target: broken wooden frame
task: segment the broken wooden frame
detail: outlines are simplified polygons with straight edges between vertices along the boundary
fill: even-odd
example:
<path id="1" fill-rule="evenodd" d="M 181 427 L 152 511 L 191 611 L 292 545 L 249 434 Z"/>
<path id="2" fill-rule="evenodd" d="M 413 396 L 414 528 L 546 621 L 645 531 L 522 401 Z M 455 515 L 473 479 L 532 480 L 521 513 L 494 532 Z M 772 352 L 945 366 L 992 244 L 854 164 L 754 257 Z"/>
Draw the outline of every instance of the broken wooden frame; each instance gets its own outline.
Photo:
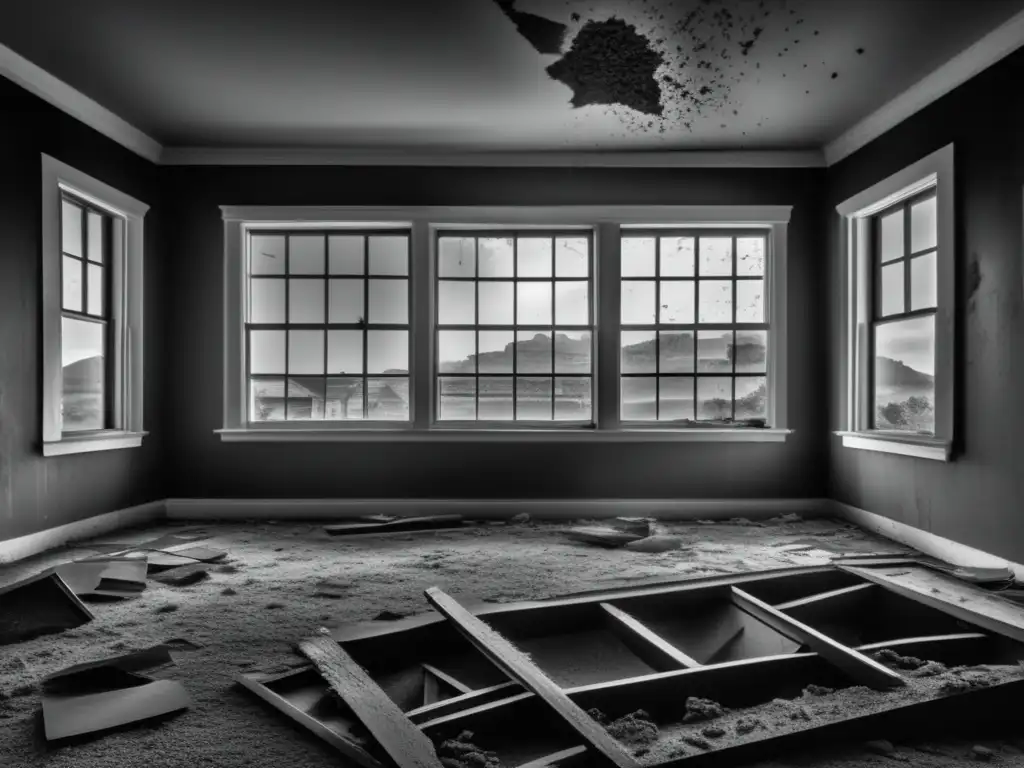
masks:
<path id="1" fill-rule="evenodd" d="M 943 591 L 922 601 L 920 590 L 892 588 L 899 578 L 881 571 L 816 566 L 604 591 L 588 595 L 512 604 L 476 604 L 470 610 L 437 591 L 427 596 L 444 615 L 421 615 L 389 623 L 373 622 L 333 629 L 332 636 L 400 711 L 405 728 L 416 727 L 436 743 L 469 729 L 480 747 L 497 752 L 504 765 L 524 767 L 576 762 L 591 765 L 636 765 L 627 752 L 609 754 L 597 730 L 564 714 L 597 708 L 612 719 L 643 708 L 660 727 L 681 723 L 688 697 L 710 698 L 733 710 L 797 696 L 810 684 L 838 688 L 865 683 L 881 690 L 904 684 L 903 676 L 870 657 L 885 648 L 952 666 L 1017 662 L 1024 658 L 1024 608 L 981 592 L 995 602 L 974 614 L 971 604 L 950 596 L 974 589 L 936 573 L 927 576 L 942 581 Z M 1024 694 L 1024 680 L 1012 679 L 983 688 L 803 725 L 786 732 L 756 731 L 730 746 L 684 755 L 658 765 L 722 765 L 763 758 L 784 749 L 869 735 L 886 726 L 926 735 L 929 728 L 996 726 L 1003 712 L 1013 712 Z M 268 679 L 241 676 L 243 685 L 347 754 L 354 748 L 370 759 L 356 760 L 368 768 L 389 760 L 352 711 L 330 697 L 324 678 L 310 667 Z M 460 684 L 432 687 L 431 677 Z"/>

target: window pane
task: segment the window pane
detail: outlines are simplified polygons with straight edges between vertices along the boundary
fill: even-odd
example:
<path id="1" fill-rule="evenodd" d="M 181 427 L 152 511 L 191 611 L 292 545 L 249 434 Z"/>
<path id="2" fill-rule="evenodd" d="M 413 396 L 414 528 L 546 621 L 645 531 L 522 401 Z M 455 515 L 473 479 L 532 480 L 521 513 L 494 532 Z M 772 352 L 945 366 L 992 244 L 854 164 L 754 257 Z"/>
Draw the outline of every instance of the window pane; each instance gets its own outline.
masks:
<path id="1" fill-rule="evenodd" d="M 325 413 L 324 418 L 328 420 L 347 420 L 352 419 L 361 420 L 363 416 L 363 378 L 327 378 Z"/>
<path id="2" fill-rule="evenodd" d="M 692 373 L 694 369 L 694 333 L 690 331 L 661 331 L 659 335 L 659 341 L 660 373 Z"/>
<path id="3" fill-rule="evenodd" d="M 933 307 L 937 307 L 937 254 L 933 252 L 911 260 L 911 311 Z"/>
<path id="4" fill-rule="evenodd" d="M 530 237 L 519 237 L 517 241 L 517 277 L 552 277 L 552 238 Z"/>
<path id="5" fill-rule="evenodd" d="M 283 323 L 285 319 L 285 280 L 274 278 L 262 278 L 250 280 L 250 323 Z"/>
<path id="6" fill-rule="evenodd" d="M 556 286 L 556 306 L 555 322 L 559 325 L 587 325 L 590 319 L 589 312 L 589 283 L 582 281 L 557 281 Z"/>
<path id="7" fill-rule="evenodd" d="M 904 212 L 902 208 L 880 218 L 881 234 L 881 251 L 880 256 L 883 263 L 904 256 Z"/>
<path id="8" fill-rule="evenodd" d="M 104 260 L 104 250 L 105 236 L 104 217 L 94 212 L 90 211 L 88 214 L 88 259 L 97 263 L 102 263 Z"/>
<path id="9" fill-rule="evenodd" d="M 62 429 L 66 431 L 76 431 L 102 429 L 106 426 L 105 419 L 105 335 L 106 325 L 100 323 L 62 317 L 61 353 L 62 359 L 62 390 L 61 407 Z"/>
<path id="10" fill-rule="evenodd" d="M 408 373 L 409 339 L 409 331 L 376 330 L 367 332 L 367 373 Z"/>
<path id="11" fill-rule="evenodd" d="M 342 275 L 363 275 L 365 270 L 364 255 L 365 238 L 360 235 L 333 235 L 328 237 L 329 261 L 329 269 L 331 274 Z"/>
<path id="12" fill-rule="evenodd" d="M 661 282 L 660 322 L 668 324 L 693 324 L 695 308 L 694 291 L 694 280 L 684 281 L 665 281 Z"/>
<path id="13" fill-rule="evenodd" d="M 686 419 L 694 420 L 694 382 L 691 376 L 683 377 L 659 377 L 659 407 L 658 420 L 663 421 L 669 421 Z"/>
<path id="14" fill-rule="evenodd" d="M 935 334 L 934 315 L 879 324 L 875 326 L 874 373 L 875 428 L 934 433 L 935 425 L 934 407 L 935 403 Z"/>
<path id="15" fill-rule="evenodd" d="M 251 235 L 250 242 L 250 272 L 257 275 L 266 274 L 285 274 L 285 237 L 280 235 Z"/>
<path id="16" fill-rule="evenodd" d="M 621 331 L 620 338 L 622 347 L 621 368 L 621 373 L 656 373 L 655 343 L 656 331 Z"/>
<path id="17" fill-rule="evenodd" d="M 735 356 L 736 372 L 741 373 L 766 373 L 767 331 L 736 331 L 736 343 L 732 354 Z"/>
<path id="18" fill-rule="evenodd" d="M 363 332 L 354 330 L 328 331 L 327 374 L 361 374 L 363 370 Z"/>
<path id="19" fill-rule="evenodd" d="M 656 380 L 652 377 L 622 377 L 621 382 L 621 399 L 620 416 L 623 421 L 652 421 L 656 419 Z"/>
<path id="20" fill-rule="evenodd" d="M 388 421 L 408 421 L 410 416 L 409 401 L 409 379 L 402 377 L 389 377 L 385 378 L 367 378 L 367 415 L 369 419 Z"/>
<path id="21" fill-rule="evenodd" d="M 472 420 L 476 419 L 476 379 L 471 377 L 439 377 L 438 382 L 439 399 L 438 404 L 438 419 L 459 421 Z"/>
<path id="22" fill-rule="evenodd" d="M 733 323 L 732 300 L 732 281 L 724 280 L 701 280 L 699 286 L 699 323 Z"/>
<path id="23" fill-rule="evenodd" d="M 317 235 L 291 235 L 289 242 L 289 257 L 288 268 L 290 274 L 325 274 L 325 237 Z"/>
<path id="24" fill-rule="evenodd" d="M 764 275 L 765 255 L 765 239 L 761 237 L 741 237 L 736 240 L 737 250 L 737 276 L 760 276 Z"/>
<path id="25" fill-rule="evenodd" d="M 314 323 L 321 324 L 325 322 L 325 287 L 323 279 L 303 279 L 289 279 L 289 323 Z"/>
<path id="26" fill-rule="evenodd" d="M 514 415 L 513 396 L 513 377 L 480 377 L 479 383 L 478 419 L 483 420 L 493 420 L 497 421 L 512 420 Z"/>
<path id="27" fill-rule="evenodd" d="M 369 239 L 369 271 L 371 275 L 408 275 L 408 266 L 409 238 L 404 235 L 370 235 Z"/>
<path id="28" fill-rule="evenodd" d="M 364 287 L 362 279 L 330 279 L 329 284 L 329 323 L 358 323 L 365 320 L 364 299 Z"/>
<path id="29" fill-rule="evenodd" d="M 326 380 L 322 377 L 294 377 L 288 379 L 288 385 L 286 411 L 288 420 L 324 420 Z"/>
<path id="30" fill-rule="evenodd" d="M 443 277 L 474 277 L 476 271 L 475 248 L 475 239 L 471 237 L 439 237 L 439 253 L 438 276 Z"/>
<path id="31" fill-rule="evenodd" d="M 883 317 L 905 311 L 904 302 L 905 297 L 904 290 L 905 262 L 901 262 L 881 267 L 881 313 Z"/>
<path id="32" fill-rule="evenodd" d="M 517 336 L 517 373 L 552 373 L 552 353 L 551 338 L 549 334 L 527 331 L 518 331 Z"/>
<path id="33" fill-rule="evenodd" d="M 638 325 L 655 323 L 655 281 L 627 281 L 622 283 L 621 302 L 621 322 L 625 325 L 633 324 Z"/>
<path id="34" fill-rule="evenodd" d="M 82 218 L 83 212 L 81 207 L 63 199 L 62 204 L 62 226 L 61 224 L 62 249 L 65 253 L 77 256 L 82 256 Z"/>
<path id="35" fill-rule="evenodd" d="M 587 277 L 589 273 L 589 242 L 587 238 L 555 238 L 556 277 Z"/>
<path id="36" fill-rule="evenodd" d="M 62 271 L 62 306 L 66 310 L 82 312 L 82 261 L 64 255 Z"/>
<path id="37" fill-rule="evenodd" d="M 557 330 L 555 337 L 555 373 L 591 373 L 591 364 L 592 344 L 590 331 L 569 331 Z"/>
<path id="38" fill-rule="evenodd" d="M 697 384 L 697 418 L 703 420 L 727 419 L 732 417 L 732 377 L 698 377 Z"/>
<path id="39" fill-rule="evenodd" d="M 480 373 L 513 373 L 514 339 L 513 331 L 480 331 L 478 335 L 479 352 L 478 365 Z"/>
<path id="40" fill-rule="evenodd" d="M 475 315 L 475 304 L 474 300 L 475 288 L 474 283 L 470 282 L 443 281 L 439 282 L 438 311 L 438 322 L 443 325 L 473 324 Z"/>
<path id="41" fill-rule="evenodd" d="M 552 379 L 548 377 L 518 377 L 516 383 L 516 420 L 525 421 L 552 421 Z"/>
<path id="42" fill-rule="evenodd" d="M 629 236 L 621 238 L 621 277 L 653 277 L 655 273 L 655 239 L 651 237 L 644 237 Z"/>
<path id="43" fill-rule="evenodd" d="M 323 374 L 325 362 L 324 331 L 320 330 L 295 330 L 288 332 L 288 372 L 298 374 Z"/>
<path id="44" fill-rule="evenodd" d="M 937 198 L 933 197 L 915 204 L 911 206 L 911 252 L 919 252 L 937 246 Z"/>
<path id="45" fill-rule="evenodd" d="M 661 237 L 660 242 L 660 273 L 662 277 L 693 277 L 695 270 L 695 237 Z"/>
<path id="46" fill-rule="evenodd" d="M 514 282 L 479 282 L 479 325 L 514 325 Z"/>
<path id="47" fill-rule="evenodd" d="M 767 419 L 766 377 L 738 376 L 735 381 L 735 419 Z"/>
<path id="48" fill-rule="evenodd" d="M 699 273 L 701 277 L 718 276 L 728 276 L 733 274 L 732 255 L 732 239 L 724 237 L 701 237 L 699 244 Z"/>
<path id="49" fill-rule="evenodd" d="M 87 284 L 88 294 L 88 313 L 97 316 L 102 316 L 103 312 L 103 289 L 104 271 L 102 266 L 95 264 L 88 264 L 88 280 Z"/>
<path id="50" fill-rule="evenodd" d="M 741 280 L 736 282 L 736 323 L 761 323 L 765 322 L 763 280 Z"/>
<path id="51" fill-rule="evenodd" d="M 369 315 L 368 322 L 376 324 L 406 324 L 408 320 L 408 281 L 404 279 L 376 280 L 370 279 L 369 284 Z"/>
<path id="52" fill-rule="evenodd" d="M 249 374 L 284 374 L 286 369 L 285 362 L 285 332 L 278 330 L 254 330 L 250 332 L 249 369 Z"/>
<path id="53" fill-rule="evenodd" d="M 250 380 L 251 402 L 250 420 L 255 421 L 280 421 L 285 419 L 284 378 L 260 378 Z"/>
<path id="54" fill-rule="evenodd" d="M 552 284 L 548 282 L 520 282 L 517 287 L 517 323 L 523 325 L 550 325 L 552 321 Z"/>
<path id="55" fill-rule="evenodd" d="M 476 332 L 471 330 L 458 331 L 439 331 L 438 342 L 439 371 L 443 373 L 476 373 Z"/>
<path id="56" fill-rule="evenodd" d="M 728 373 L 732 372 L 732 362 L 731 357 L 733 338 L 733 331 L 698 331 L 697 336 L 698 351 L 697 358 L 697 372 Z"/>
<path id="57" fill-rule="evenodd" d="M 592 406 L 591 381 L 590 377 L 556 377 L 555 383 L 554 419 L 559 420 L 584 421 L 591 420 Z"/>
<path id="58" fill-rule="evenodd" d="M 514 248 L 512 238 L 480 238 L 478 242 L 479 277 L 512 277 L 514 262 L 513 252 Z"/>

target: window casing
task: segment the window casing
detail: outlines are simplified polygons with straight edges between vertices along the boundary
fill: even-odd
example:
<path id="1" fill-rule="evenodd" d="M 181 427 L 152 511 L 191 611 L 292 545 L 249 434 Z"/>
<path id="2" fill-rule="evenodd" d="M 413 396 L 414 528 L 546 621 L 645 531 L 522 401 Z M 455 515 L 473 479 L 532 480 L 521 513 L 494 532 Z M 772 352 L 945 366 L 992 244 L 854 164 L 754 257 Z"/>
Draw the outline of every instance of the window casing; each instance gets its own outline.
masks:
<path id="1" fill-rule="evenodd" d="M 777 442 L 787 436 L 785 386 L 785 254 L 789 207 L 617 206 L 409 208 L 387 209 L 355 207 L 222 207 L 225 229 L 225 420 L 219 436 L 225 441 L 330 440 L 687 440 Z M 249 408 L 246 243 L 251 233 L 272 231 L 315 232 L 363 231 L 376 228 L 409 232 L 409 414 L 409 421 L 303 419 L 254 422 Z M 764 285 L 766 321 L 757 326 L 778 337 L 768 348 L 763 374 L 768 384 L 763 427 L 681 422 L 627 423 L 619 413 L 621 341 L 620 249 L 623 232 L 638 228 L 645 230 L 727 230 L 736 236 L 762 237 L 766 247 Z M 475 257 L 481 240 L 513 240 L 512 275 L 463 266 L 442 251 L 459 239 Z M 519 291 L 523 285 L 552 295 L 551 316 L 520 317 Z M 587 272 L 559 272 L 559 240 L 587 243 L 589 253 L 573 269 L 586 262 Z M 548 241 L 537 264 L 550 259 L 552 275 L 520 271 L 520 243 L 535 249 L 542 240 Z M 510 354 L 469 358 L 490 351 L 497 337 L 482 342 L 482 333 L 497 333 L 517 342 Z M 576 357 L 571 370 L 558 357 L 566 330 Z M 559 317 L 558 282 L 570 297 L 571 318 Z M 520 343 L 535 344 L 529 364 L 539 369 L 520 370 Z M 518 397 L 520 380 L 536 378 L 539 388 L 528 397 Z M 459 378 L 458 406 L 453 409 L 450 383 Z M 512 283 L 514 316 L 508 318 L 508 284 Z M 477 379 L 502 379 L 498 389 L 489 381 L 477 389 Z M 480 367 L 484 358 L 503 369 Z M 587 383 L 591 397 L 588 415 L 586 404 Z M 451 300 L 462 293 L 466 304 Z M 508 356 L 517 369 L 508 371 Z"/>
<path id="2" fill-rule="evenodd" d="M 839 434 L 845 447 L 885 452 L 943 461 L 950 460 L 954 436 L 954 345 L 955 271 L 953 145 L 948 145 L 839 205 L 844 266 L 844 349 L 842 373 L 845 425 Z"/>
<path id="3" fill-rule="evenodd" d="M 143 360 L 143 221 L 149 206 L 44 154 L 42 157 L 43 334 L 42 453 L 47 456 L 140 446 L 145 433 L 142 428 Z"/>

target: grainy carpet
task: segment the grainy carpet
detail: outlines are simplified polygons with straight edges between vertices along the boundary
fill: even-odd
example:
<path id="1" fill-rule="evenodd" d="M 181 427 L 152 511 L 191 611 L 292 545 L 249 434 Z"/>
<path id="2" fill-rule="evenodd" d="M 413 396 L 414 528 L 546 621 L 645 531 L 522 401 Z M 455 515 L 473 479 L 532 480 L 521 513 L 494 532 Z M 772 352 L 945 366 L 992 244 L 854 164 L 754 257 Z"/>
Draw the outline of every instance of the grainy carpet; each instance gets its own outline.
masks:
<path id="1" fill-rule="evenodd" d="M 319 525 L 254 523 L 189 526 L 189 532 L 207 535 L 206 545 L 227 549 L 230 558 L 212 569 L 211 578 L 190 587 L 172 587 L 152 581 L 140 596 L 120 602 L 91 604 L 96 620 L 77 629 L 0 648 L 0 766 L 7 768 L 190 768 L 194 766 L 277 768 L 335 768 L 343 762 L 331 749 L 235 685 L 232 676 L 241 670 L 270 672 L 304 664 L 291 645 L 323 625 L 371 619 L 381 612 L 416 613 L 429 610 L 422 591 L 435 584 L 459 599 L 531 599 L 628 583 L 644 577 L 695 576 L 825 562 L 804 550 L 784 550 L 783 545 L 804 540 L 850 551 L 899 551 L 898 546 L 831 519 L 769 522 L 667 523 L 666 529 L 684 540 L 682 548 L 659 555 L 609 550 L 571 541 L 562 534 L 566 523 L 490 524 L 453 531 L 347 538 L 327 536 Z M 150 646 L 181 637 L 203 646 L 197 650 L 173 652 L 177 664 L 153 676 L 183 681 L 194 701 L 190 710 L 166 721 L 54 749 L 41 737 L 38 679 L 69 665 Z M 973 763 L 969 743 L 896 744 L 897 757 L 871 755 L 860 745 L 838 745 L 828 754 L 794 755 L 771 766 L 885 766 L 897 759 L 910 765 L 948 768 Z M 36 557 L 0 571 L 0 584 L 92 552 L 85 543 Z M 998 765 L 1024 766 L 1024 740 L 989 743 Z M 184 527 L 166 525 L 102 537 L 108 539 L 143 541 Z"/>

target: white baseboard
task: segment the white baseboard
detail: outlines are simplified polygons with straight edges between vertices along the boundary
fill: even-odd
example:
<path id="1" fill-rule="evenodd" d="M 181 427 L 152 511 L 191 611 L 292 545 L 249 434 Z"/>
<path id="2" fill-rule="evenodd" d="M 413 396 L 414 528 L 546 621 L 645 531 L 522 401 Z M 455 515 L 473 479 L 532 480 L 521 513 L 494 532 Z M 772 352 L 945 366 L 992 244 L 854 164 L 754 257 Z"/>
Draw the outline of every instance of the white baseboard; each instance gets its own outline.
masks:
<path id="1" fill-rule="evenodd" d="M 1011 562 L 981 550 L 914 527 L 868 511 L 833 500 L 829 500 L 827 506 L 833 515 L 890 539 L 914 548 L 926 555 L 932 556 L 956 565 L 980 567 L 1010 567 L 1018 579 L 1024 580 L 1024 565 Z"/>
<path id="2" fill-rule="evenodd" d="M 166 504 L 167 518 L 175 520 L 241 520 L 250 519 L 299 520 L 342 519 L 371 514 L 411 515 L 416 514 L 462 514 L 485 518 L 507 518 L 525 512 L 538 519 L 581 519 L 611 517 L 622 515 L 655 517 L 674 520 L 745 517 L 751 519 L 762 519 L 793 513 L 805 516 L 823 515 L 823 500 L 813 499 L 666 500 L 627 499 L 569 500 L 329 499 L 167 499 Z"/>
<path id="3" fill-rule="evenodd" d="M 163 499 L 128 508 L 99 515 L 39 532 L 0 542 L 0 564 L 8 564 L 75 541 L 89 538 L 124 528 L 156 522 L 165 517 L 165 503 Z"/>

